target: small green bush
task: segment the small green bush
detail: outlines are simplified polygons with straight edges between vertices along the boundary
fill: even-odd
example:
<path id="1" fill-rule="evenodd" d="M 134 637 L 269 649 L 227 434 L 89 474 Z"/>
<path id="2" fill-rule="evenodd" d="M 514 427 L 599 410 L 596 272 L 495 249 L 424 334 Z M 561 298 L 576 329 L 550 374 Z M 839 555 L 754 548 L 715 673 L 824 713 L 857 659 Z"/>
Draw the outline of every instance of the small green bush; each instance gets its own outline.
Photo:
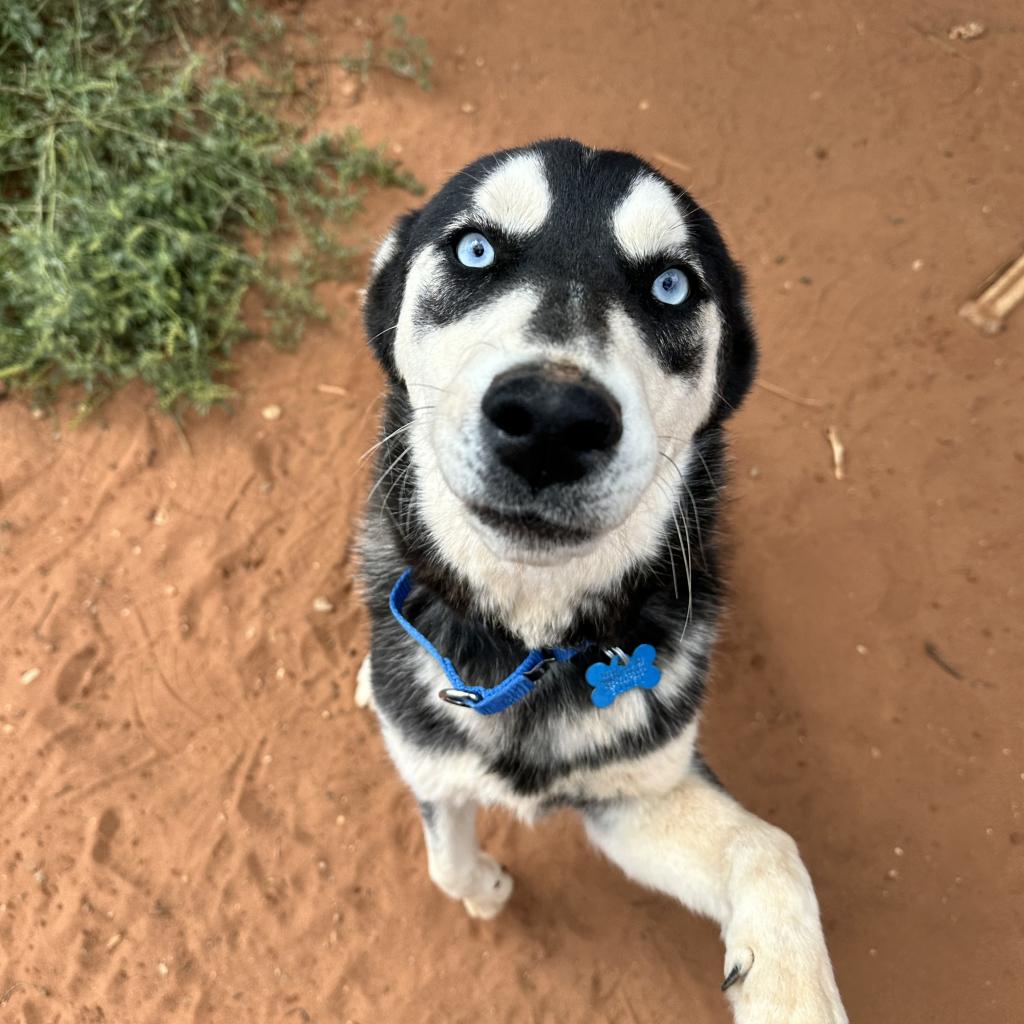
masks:
<path id="1" fill-rule="evenodd" d="M 279 344 L 296 342 L 310 316 L 321 315 L 311 289 L 317 281 L 344 276 L 347 259 L 333 229 L 360 208 L 360 182 L 414 187 L 415 182 L 354 133 L 306 138 L 288 101 L 300 94 L 292 65 L 259 60 L 281 24 L 235 0 L 9 0 L 0 23 L 0 381 L 45 397 L 67 381 L 82 385 L 87 408 L 119 384 L 138 376 L 152 386 L 165 410 L 189 404 L 203 410 L 232 393 L 221 377 L 234 343 L 247 334 L 241 301 L 256 288 L 270 334 Z M 225 74 L 227 51 L 255 56 L 242 76 Z M 198 56 L 197 39 L 211 56 Z"/>
<path id="2" fill-rule="evenodd" d="M 341 58 L 341 66 L 358 75 L 361 83 L 364 87 L 368 82 L 371 69 L 375 67 L 383 68 L 400 77 L 412 80 L 424 91 L 430 91 L 433 85 L 431 76 L 434 63 L 424 39 L 411 33 L 403 15 L 397 13 L 392 16 L 383 50 L 371 39 L 364 43 L 363 51 L 359 56 L 347 55 Z"/>

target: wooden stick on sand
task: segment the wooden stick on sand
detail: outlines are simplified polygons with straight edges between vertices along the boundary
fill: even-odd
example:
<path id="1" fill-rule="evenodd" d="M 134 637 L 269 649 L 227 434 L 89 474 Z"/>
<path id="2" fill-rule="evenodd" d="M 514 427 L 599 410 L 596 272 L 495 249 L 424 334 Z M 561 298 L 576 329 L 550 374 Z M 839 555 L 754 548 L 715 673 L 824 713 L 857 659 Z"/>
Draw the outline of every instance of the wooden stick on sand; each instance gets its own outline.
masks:
<path id="1" fill-rule="evenodd" d="M 1002 330 L 1009 314 L 1024 298 L 1024 253 L 1015 259 L 981 295 L 963 305 L 959 311 L 960 315 L 987 334 L 995 334 Z"/>

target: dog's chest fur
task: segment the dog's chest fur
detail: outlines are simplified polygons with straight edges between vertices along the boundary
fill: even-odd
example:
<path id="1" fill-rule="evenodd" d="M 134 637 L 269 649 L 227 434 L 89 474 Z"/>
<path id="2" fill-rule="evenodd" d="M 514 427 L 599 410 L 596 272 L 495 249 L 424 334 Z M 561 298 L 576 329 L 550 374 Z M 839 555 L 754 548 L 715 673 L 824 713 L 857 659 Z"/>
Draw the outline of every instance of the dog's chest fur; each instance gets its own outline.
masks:
<path id="1" fill-rule="evenodd" d="M 688 772 L 701 767 L 695 751 L 697 720 L 713 638 L 717 604 L 708 588 L 699 592 L 686 622 L 687 601 L 663 604 L 649 595 L 635 605 L 618 592 L 606 602 L 597 601 L 569 627 L 566 637 L 598 641 L 572 663 L 552 665 L 528 699 L 494 716 L 443 703 L 437 691 L 450 684 L 436 663 L 402 630 L 387 610 L 387 593 L 416 552 L 403 552 L 401 539 L 415 534 L 415 529 L 396 533 L 383 508 L 369 513 L 364 528 L 364 574 L 372 616 L 372 691 L 390 753 L 403 776 L 421 801 L 450 800 L 502 804 L 529 821 L 549 809 L 567 805 L 584 807 L 641 793 L 668 791 Z M 431 586 L 417 587 L 405 608 L 411 619 L 458 668 L 466 682 L 492 686 L 524 659 L 526 648 L 520 639 L 441 597 Z M 606 637 L 630 651 L 640 642 L 654 643 L 663 677 L 654 691 L 636 690 L 620 695 L 609 708 L 594 707 L 583 672 L 590 663 L 601 658 L 600 641 Z M 423 575 L 441 590 L 444 584 L 424 567 Z"/>
<path id="2" fill-rule="evenodd" d="M 668 792 L 694 765 L 697 716 L 692 714 L 676 735 L 661 744 L 655 740 L 654 722 L 668 706 L 683 704 L 689 707 L 700 680 L 687 653 L 678 655 L 665 668 L 657 699 L 639 690 L 621 695 L 610 708 L 579 707 L 570 690 L 590 691 L 577 668 L 568 668 L 543 681 L 537 695 L 562 705 L 546 714 L 514 709 L 487 717 L 440 701 L 436 694 L 448 682 L 436 664 L 422 651 L 410 652 L 404 684 L 417 695 L 391 693 L 388 685 L 374 689 L 386 741 L 396 766 L 422 801 L 468 801 L 505 806 L 527 821 L 559 806 L 585 807 L 642 793 Z M 448 741 L 443 747 L 420 742 L 390 714 L 387 707 L 416 705 L 420 699 L 434 704 L 434 710 L 443 718 Z M 677 706 L 674 718 L 685 717 Z"/>

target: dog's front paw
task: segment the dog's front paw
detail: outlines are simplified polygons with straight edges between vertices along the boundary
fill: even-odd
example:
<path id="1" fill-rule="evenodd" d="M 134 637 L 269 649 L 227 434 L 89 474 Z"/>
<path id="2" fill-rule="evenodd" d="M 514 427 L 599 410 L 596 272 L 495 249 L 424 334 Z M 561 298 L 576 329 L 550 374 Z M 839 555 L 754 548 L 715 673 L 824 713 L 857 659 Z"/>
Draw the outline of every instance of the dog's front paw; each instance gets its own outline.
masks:
<path id="1" fill-rule="evenodd" d="M 436 886 L 450 898 L 461 900 L 470 917 L 482 919 L 493 919 L 504 907 L 513 892 L 513 878 L 497 861 L 486 853 L 477 852 L 471 866 L 438 864 L 432 857 L 428 862 L 430 877 Z"/>
<path id="2" fill-rule="evenodd" d="M 736 1024 L 848 1024 L 848 1018 L 843 1008 L 824 941 L 819 935 L 805 933 L 783 938 L 787 930 L 783 928 L 773 934 L 763 931 L 758 935 L 741 927 L 729 929 L 726 939 L 725 977 L 722 986 L 731 1002 Z"/>
<path id="3" fill-rule="evenodd" d="M 513 878 L 500 864 L 487 854 L 481 852 L 473 877 L 473 892 L 463 898 L 463 904 L 470 917 L 487 920 L 497 917 L 511 896 L 514 885 Z"/>

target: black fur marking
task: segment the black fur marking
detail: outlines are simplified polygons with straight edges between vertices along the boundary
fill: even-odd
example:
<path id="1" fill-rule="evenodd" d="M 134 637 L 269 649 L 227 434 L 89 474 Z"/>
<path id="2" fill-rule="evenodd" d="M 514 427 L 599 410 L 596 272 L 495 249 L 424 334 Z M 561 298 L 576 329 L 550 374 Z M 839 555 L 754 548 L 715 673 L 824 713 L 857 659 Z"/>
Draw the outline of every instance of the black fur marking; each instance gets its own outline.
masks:
<path id="1" fill-rule="evenodd" d="M 419 513 L 419 487 L 404 427 L 413 417 L 407 392 L 393 362 L 393 338 L 409 263 L 425 245 L 438 246 L 446 255 L 444 292 L 416 312 L 434 324 L 460 317 L 505 288 L 531 281 L 546 298 L 531 327 L 551 338 L 566 337 L 569 326 L 580 326 L 598 336 L 611 297 L 648 331 L 648 339 L 668 373 L 691 373 L 696 357 L 690 324 L 700 302 L 715 302 L 724 323 L 718 375 L 719 402 L 694 440 L 697 452 L 679 486 L 682 537 L 670 528 L 662 548 L 620 580 L 609 580 L 605 591 L 586 595 L 563 635 L 547 638 L 550 645 L 655 646 L 663 663 L 673 658 L 687 629 L 708 640 L 689 652 L 696 666 L 689 684 L 673 692 L 643 691 L 648 711 L 644 726 L 569 761 L 556 757 L 547 743 L 556 724 L 598 714 L 583 675 L 594 654 L 552 666 L 534 694 L 501 714 L 492 744 L 476 751 L 488 768 L 521 794 L 542 796 L 542 806 L 597 807 L 584 793 L 543 797 L 550 786 L 579 768 L 593 768 L 652 752 L 677 737 L 692 720 L 702 700 L 713 631 L 723 596 L 716 531 L 724 469 L 725 438 L 720 425 L 740 403 L 753 378 L 757 352 L 744 300 L 742 272 L 732 261 L 714 223 L 683 190 L 669 183 L 687 221 L 689 257 L 698 263 L 691 276 L 692 297 L 677 311 L 661 306 L 649 295 L 651 273 L 663 266 L 631 267 L 609 243 L 611 213 L 639 172 L 661 176 L 638 158 L 623 153 L 595 152 L 565 139 L 529 147 L 544 159 L 552 194 L 552 213 L 542 230 L 525 240 L 488 235 L 498 251 L 495 274 L 466 270 L 452 258 L 448 226 L 468 208 L 476 185 L 506 154 L 487 156 L 457 175 L 421 210 L 399 221 L 395 251 L 369 286 L 365 317 L 371 344 L 391 381 L 382 419 L 376 481 L 364 523 L 363 574 L 372 627 L 372 686 L 378 711 L 407 742 L 438 752 L 455 752 L 474 745 L 460 719 L 412 677 L 423 653 L 390 616 L 387 597 L 398 576 L 411 565 L 417 583 L 404 612 L 471 684 L 495 685 L 525 658 L 527 650 L 503 623 L 488 616 L 458 568 L 443 561 Z M 685 554 L 691 565 L 690 585 L 683 570 Z M 714 778 L 698 758 L 694 768 Z"/>

